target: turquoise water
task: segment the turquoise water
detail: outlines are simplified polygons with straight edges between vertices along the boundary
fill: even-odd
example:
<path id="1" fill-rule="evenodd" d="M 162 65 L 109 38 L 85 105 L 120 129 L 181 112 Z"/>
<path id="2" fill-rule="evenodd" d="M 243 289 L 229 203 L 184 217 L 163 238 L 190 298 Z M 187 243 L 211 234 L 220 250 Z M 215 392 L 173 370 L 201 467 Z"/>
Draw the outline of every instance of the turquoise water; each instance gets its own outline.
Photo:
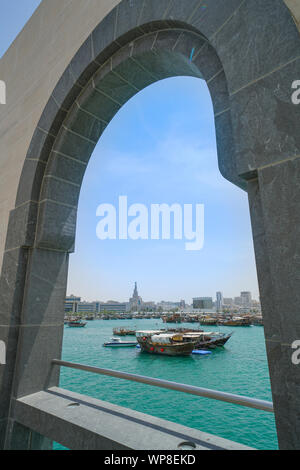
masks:
<path id="1" fill-rule="evenodd" d="M 262 399 L 271 400 L 271 395 L 263 331 L 263 327 L 203 327 L 207 331 L 217 330 L 226 332 L 234 331 L 233 335 L 224 348 L 213 350 L 210 356 L 171 357 L 150 355 L 135 348 L 103 348 L 103 343 L 113 337 L 112 328 L 123 326 L 135 327 L 139 329 L 156 329 L 163 326 L 162 320 L 144 320 L 110 321 L 95 320 L 87 323 L 87 327 L 78 329 L 65 327 L 63 349 L 63 359 L 69 361 L 145 375 L 248 396 Z M 60 386 L 67 389 L 172 421 L 226 438 L 260 449 L 278 449 L 274 417 L 272 413 L 254 410 L 209 399 L 195 397 L 187 394 L 165 390 L 150 386 L 76 370 L 61 368 L 61 377 Z M 190 323 L 180 325 L 194 327 Z"/>

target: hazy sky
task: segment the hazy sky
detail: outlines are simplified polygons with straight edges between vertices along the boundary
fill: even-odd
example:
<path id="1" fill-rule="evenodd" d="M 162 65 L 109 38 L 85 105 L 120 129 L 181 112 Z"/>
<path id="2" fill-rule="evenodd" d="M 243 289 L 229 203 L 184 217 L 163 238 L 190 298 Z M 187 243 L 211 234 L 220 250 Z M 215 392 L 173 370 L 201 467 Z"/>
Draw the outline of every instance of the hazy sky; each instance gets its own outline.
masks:
<path id="1" fill-rule="evenodd" d="M 238 296 L 241 290 L 251 290 L 254 296 L 258 298 L 258 291 L 247 196 L 244 192 L 225 180 L 218 170 L 212 105 L 206 83 L 198 79 L 186 77 L 178 77 L 161 81 L 147 88 L 134 97 L 120 110 L 101 137 L 88 166 L 81 192 L 78 215 L 76 251 L 70 258 L 68 291 L 88 300 L 129 300 L 136 280 L 140 294 L 145 301 L 175 300 L 185 299 L 189 303 L 193 297 L 214 295 L 220 289 L 225 297 Z M 149 207 L 153 203 L 205 204 L 205 241 L 202 251 L 185 251 L 184 240 L 110 240 L 100 241 L 96 236 L 96 227 L 100 217 L 96 217 L 97 206 L 102 203 L 110 203 L 117 206 L 119 195 L 127 195 L 129 204 L 141 203 Z M 0 56 L 4 53 L 40 2 L 36 0 L 1 0 Z"/>

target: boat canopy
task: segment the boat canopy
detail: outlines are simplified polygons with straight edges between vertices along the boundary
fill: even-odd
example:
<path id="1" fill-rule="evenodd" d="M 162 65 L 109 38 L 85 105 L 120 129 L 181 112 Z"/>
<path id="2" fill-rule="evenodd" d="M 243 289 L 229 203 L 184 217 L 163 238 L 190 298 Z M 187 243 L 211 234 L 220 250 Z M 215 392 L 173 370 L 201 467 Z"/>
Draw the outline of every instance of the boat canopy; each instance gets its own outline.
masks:
<path id="1" fill-rule="evenodd" d="M 151 336 L 157 334 L 157 335 L 161 333 L 161 330 L 142 330 L 140 331 L 136 331 L 136 335 L 137 337 L 146 336 Z"/>
<path id="2" fill-rule="evenodd" d="M 153 343 L 166 344 L 170 344 L 172 339 L 179 340 L 179 342 L 182 338 L 182 335 L 174 334 L 174 333 L 172 334 L 156 334 L 151 336 L 151 339 Z"/>
<path id="3" fill-rule="evenodd" d="M 184 334 L 184 336 L 194 337 L 198 337 L 202 335 L 206 335 L 211 333 L 208 332 L 187 332 L 182 334 Z"/>

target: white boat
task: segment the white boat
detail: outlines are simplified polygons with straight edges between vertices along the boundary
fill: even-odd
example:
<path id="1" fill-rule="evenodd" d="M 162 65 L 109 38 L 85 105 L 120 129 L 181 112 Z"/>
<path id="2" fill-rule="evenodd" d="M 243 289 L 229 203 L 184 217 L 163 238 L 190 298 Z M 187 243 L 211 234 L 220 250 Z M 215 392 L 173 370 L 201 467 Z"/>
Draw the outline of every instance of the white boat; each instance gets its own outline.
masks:
<path id="1" fill-rule="evenodd" d="M 119 338 L 118 338 L 112 337 L 114 338 L 111 338 L 110 342 L 107 342 L 102 345 L 105 347 L 134 347 L 137 345 L 137 341 L 123 341 Z"/>

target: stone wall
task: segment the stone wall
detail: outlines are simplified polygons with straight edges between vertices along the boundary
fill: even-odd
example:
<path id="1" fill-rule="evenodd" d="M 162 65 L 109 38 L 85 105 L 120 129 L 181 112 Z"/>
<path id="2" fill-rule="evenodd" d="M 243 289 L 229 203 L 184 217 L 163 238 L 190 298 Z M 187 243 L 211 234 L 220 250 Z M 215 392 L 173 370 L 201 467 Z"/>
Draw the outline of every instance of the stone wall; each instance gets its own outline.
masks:
<path id="1" fill-rule="evenodd" d="M 0 105 L 0 272 L 2 261 L 7 229 L 7 224 L 10 210 L 14 209 L 19 180 L 27 151 L 36 126 L 47 102 L 56 84 L 74 55 L 91 32 L 116 4 L 118 0 L 101 1 L 97 0 L 43 0 L 38 8 L 0 61 L 0 79 L 6 82 L 7 88 L 7 105 Z"/>

